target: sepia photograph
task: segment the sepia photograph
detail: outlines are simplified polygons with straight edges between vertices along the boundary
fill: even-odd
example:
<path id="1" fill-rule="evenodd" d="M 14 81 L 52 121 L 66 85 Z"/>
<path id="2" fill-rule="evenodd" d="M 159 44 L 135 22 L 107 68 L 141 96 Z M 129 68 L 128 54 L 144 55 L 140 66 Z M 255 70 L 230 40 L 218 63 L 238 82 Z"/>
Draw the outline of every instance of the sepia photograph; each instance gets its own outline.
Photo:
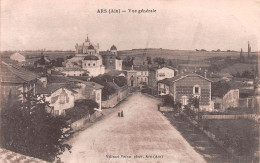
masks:
<path id="1" fill-rule="evenodd" d="M 109 0 L 18 0 L 0 0 L 0 7 L 0 133 L 0 163 L 7 163 L 207 163 L 260 163 L 260 149 L 259 136 L 260 132 L 260 88 L 258 58 L 260 51 L 260 0 Z"/>

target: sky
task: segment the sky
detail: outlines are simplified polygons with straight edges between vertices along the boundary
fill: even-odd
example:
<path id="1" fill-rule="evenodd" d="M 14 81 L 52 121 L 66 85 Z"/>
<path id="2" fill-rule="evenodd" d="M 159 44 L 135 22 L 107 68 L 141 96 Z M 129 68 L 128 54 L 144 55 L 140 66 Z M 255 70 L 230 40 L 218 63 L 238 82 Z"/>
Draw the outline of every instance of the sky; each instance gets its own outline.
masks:
<path id="1" fill-rule="evenodd" d="M 74 50 L 76 43 L 83 43 L 88 34 L 92 43 L 99 43 L 101 50 L 108 50 L 113 44 L 117 46 L 118 50 L 124 50 L 142 48 L 156 48 L 171 49 L 190 50 L 199 49 L 214 50 L 218 49 L 225 50 L 240 50 L 240 47 L 247 51 L 247 43 L 249 40 L 253 51 L 258 51 L 260 47 L 260 0 L 158 0 L 141 0 L 137 1 L 129 0 L 100 0 L 95 2 L 94 0 L 21 0 L 17 1 L 5 0 L 1 0 L 0 21 L 0 50 L 37 50 L 41 49 L 56 50 Z M 125 10 L 128 12 L 117 14 L 97 13 L 98 9 L 118 9 Z M 147 9 L 155 9 L 157 13 L 129 13 L 128 9 L 136 10 Z"/>

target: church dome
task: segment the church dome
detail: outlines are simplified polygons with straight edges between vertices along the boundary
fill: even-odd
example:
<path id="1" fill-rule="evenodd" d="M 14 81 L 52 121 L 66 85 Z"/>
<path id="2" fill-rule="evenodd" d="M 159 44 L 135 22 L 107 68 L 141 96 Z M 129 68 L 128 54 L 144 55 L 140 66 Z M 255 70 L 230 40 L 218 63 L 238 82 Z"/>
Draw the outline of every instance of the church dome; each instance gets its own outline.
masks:
<path id="1" fill-rule="evenodd" d="M 116 46 L 114 45 L 112 45 L 110 49 L 111 50 L 117 50 Z"/>
<path id="2" fill-rule="evenodd" d="M 91 45 L 87 48 L 90 49 L 94 50 L 94 46 L 92 45 Z"/>
<path id="3" fill-rule="evenodd" d="M 84 60 L 98 60 L 100 59 L 96 56 L 88 56 L 84 57 Z"/>

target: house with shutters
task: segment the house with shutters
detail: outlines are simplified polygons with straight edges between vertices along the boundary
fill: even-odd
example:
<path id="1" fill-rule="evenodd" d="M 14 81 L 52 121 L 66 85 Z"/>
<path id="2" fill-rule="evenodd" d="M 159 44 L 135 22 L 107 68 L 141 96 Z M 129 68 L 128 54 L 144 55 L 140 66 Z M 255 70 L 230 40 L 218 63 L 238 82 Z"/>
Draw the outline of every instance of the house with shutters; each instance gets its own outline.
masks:
<path id="1" fill-rule="evenodd" d="M 194 73 L 191 73 L 187 74 L 181 74 L 176 76 L 172 78 L 166 78 L 162 80 L 158 81 L 158 94 L 161 95 L 170 95 L 173 99 L 176 102 L 180 102 L 183 106 L 188 105 L 189 99 L 194 98 L 194 97 L 199 98 L 199 105 L 201 110 L 207 111 L 211 111 L 214 109 L 214 105 L 211 99 L 211 85 L 212 81 L 204 77 Z"/>
<path id="2" fill-rule="evenodd" d="M 83 99 L 89 99 L 94 101 L 98 103 L 100 107 L 96 109 L 101 109 L 102 105 L 101 101 L 102 91 L 103 86 L 100 85 L 94 82 L 80 80 L 75 78 L 62 76 L 58 75 L 45 75 L 47 76 L 42 76 L 38 81 L 36 87 L 36 95 L 40 96 L 45 97 L 46 101 L 50 102 L 51 112 L 55 115 L 64 115 L 66 110 L 66 109 L 73 108 L 75 103 L 75 101 Z"/>

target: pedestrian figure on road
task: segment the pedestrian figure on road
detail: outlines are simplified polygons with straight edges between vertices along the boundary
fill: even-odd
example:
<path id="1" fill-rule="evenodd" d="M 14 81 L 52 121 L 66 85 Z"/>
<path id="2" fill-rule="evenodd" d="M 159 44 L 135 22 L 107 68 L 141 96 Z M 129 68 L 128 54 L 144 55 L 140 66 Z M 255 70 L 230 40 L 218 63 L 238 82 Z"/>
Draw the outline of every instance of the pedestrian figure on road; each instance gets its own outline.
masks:
<path id="1" fill-rule="evenodd" d="M 123 113 L 123 109 L 121 112 L 121 117 L 124 117 Z"/>
<path id="2" fill-rule="evenodd" d="M 118 117 L 120 117 L 120 111 L 118 111 Z"/>

